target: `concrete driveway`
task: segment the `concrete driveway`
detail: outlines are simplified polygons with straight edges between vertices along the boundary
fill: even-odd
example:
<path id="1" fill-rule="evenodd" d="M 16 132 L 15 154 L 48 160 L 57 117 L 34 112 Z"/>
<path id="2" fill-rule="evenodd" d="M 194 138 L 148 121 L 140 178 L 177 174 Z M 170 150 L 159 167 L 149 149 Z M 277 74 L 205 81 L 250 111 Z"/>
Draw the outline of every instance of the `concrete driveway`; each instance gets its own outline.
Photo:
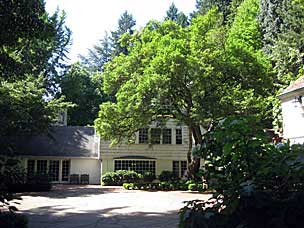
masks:
<path id="1" fill-rule="evenodd" d="M 95 227 L 110 228 L 142 228 L 146 227 L 153 228 L 169 228 L 178 226 L 178 210 L 184 205 L 182 201 L 187 201 L 197 199 L 207 199 L 210 195 L 179 191 L 163 192 L 131 191 L 125 190 L 120 187 L 103 187 L 91 185 L 84 186 L 56 185 L 51 192 L 21 194 L 23 200 L 19 206 L 19 210 L 27 215 L 29 219 L 29 228 L 91 228 Z"/>

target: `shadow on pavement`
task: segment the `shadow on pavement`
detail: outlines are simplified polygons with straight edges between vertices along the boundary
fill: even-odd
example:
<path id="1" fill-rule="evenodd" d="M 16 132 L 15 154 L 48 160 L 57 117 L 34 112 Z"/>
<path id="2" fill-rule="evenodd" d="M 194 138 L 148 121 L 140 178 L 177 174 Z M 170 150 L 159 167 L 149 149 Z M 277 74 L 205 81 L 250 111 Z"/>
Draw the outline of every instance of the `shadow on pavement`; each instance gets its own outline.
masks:
<path id="1" fill-rule="evenodd" d="M 54 199 L 58 198 L 59 199 L 71 197 L 88 197 L 93 195 L 97 195 L 111 193 L 118 193 L 123 191 L 123 189 L 119 187 L 102 187 L 98 185 L 54 185 L 51 191 L 47 192 L 31 192 L 19 193 L 16 195 L 21 196 L 42 197 L 54 198 Z"/>
<path id="2" fill-rule="evenodd" d="M 176 211 L 171 211 L 163 213 L 155 212 L 141 212 L 123 213 L 119 213 L 119 210 L 129 208 L 127 207 L 115 207 L 98 210 L 82 210 L 69 212 L 69 208 L 65 208 L 58 205 L 55 206 L 39 207 L 23 213 L 29 217 L 29 228 L 92 228 L 94 227 L 109 228 L 172 228 L 178 226 L 178 215 Z"/>

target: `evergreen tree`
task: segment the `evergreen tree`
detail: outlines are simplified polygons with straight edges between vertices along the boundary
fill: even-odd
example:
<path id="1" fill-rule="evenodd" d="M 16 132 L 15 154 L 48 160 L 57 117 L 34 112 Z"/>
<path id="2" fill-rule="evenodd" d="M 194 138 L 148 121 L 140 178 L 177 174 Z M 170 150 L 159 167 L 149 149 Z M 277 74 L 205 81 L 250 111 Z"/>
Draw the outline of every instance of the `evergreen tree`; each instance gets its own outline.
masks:
<path id="1" fill-rule="evenodd" d="M 264 50 L 270 55 L 276 76 L 276 83 L 279 88 L 285 87 L 289 84 L 291 80 L 295 80 L 297 78 L 300 71 L 303 66 L 304 60 L 304 18 L 304 13 L 303 8 L 304 2 L 301 0 L 261 0 L 261 10 L 259 18 L 263 34 Z"/>
<path id="2" fill-rule="evenodd" d="M 281 26 L 283 22 L 282 13 L 281 15 L 282 10 L 282 6 L 283 0 L 261 0 L 260 5 L 261 3 L 261 8 L 259 16 L 260 25 L 263 33 L 263 37 L 264 49 L 266 53 L 270 54 L 273 45 L 278 36 L 279 33 L 281 33 Z"/>
<path id="3" fill-rule="evenodd" d="M 174 21 L 176 22 L 178 17 L 178 10 L 174 3 L 172 3 L 166 13 L 166 15 L 165 20 L 169 20 Z"/>
<path id="4" fill-rule="evenodd" d="M 109 61 L 111 60 L 112 54 L 113 49 L 112 48 L 111 38 L 108 34 L 107 31 L 104 37 L 104 38 L 100 40 L 99 44 L 94 45 L 93 49 L 89 49 L 89 52 L 87 57 L 83 56 L 81 56 L 82 63 L 90 72 L 94 72 L 97 71 L 102 72 L 105 64 Z"/>
<path id="5" fill-rule="evenodd" d="M 5 140 L 7 137 L 26 134 L 36 134 L 46 130 L 58 115 L 58 111 L 68 106 L 68 104 L 63 102 L 63 98 L 54 98 L 46 100 L 50 93 L 56 93 L 57 80 L 60 73 L 58 70 L 63 67 L 63 62 L 66 57 L 67 47 L 70 42 L 71 31 L 64 25 L 65 13 L 61 14 L 57 11 L 51 16 L 46 13 L 44 6 L 44 1 L 36 0 L 23 0 L 17 1 L 5 0 L 0 2 L 0 88 L 0 152 L 8 151 L 12 148 L 9 142 Z"/>
<path id="6" fill-rule="evenodd" d="M 102 86 L 100 80 L 95 80 L 94 75 L 79 63 L 74 63 L 76 64 L 71 65 L 69 69 L 66 73 L 62 78 L 60 82 L 61 91 L 61 95 L 65 96 L 66 101 L 72 102 L 75 106 L 69 109 L 68 114 L 68 125 L 74 125 L 79 126 L 92 125 L 97 116 L 100 104 L 104 102 L 107 98 L 100 89 Z"/>
<path id="7" fill-rule="evenodd" d="M 178 15 L 177 20 L 176 22 L 183 27 L 189 26 L 189 23 L 188 18 L 183 12 L 179 12 Z"/>
<path id="8" fill-rule="evenodd" d="M 136 22 L 133 18 L 133 16 L 126 11 L 121 15 L 121 16 L 118 22 L 118 29 L 115 31 L 111 32 L 111 40 L 113 45 L 113 49 L 112 56 L 117 56 L 121 53 L 125 54 L 129 54 L 128 53 L 127 47 L 122 46 L 120 42 L 121 36 L 126 33 L 133 34 L 134 31 L 133 28 L 135 26 Z"/>
<path id="9" fill-rule="evenodd" d="M 232 22 L 233 20 L 233 18 L 229 18 L 229 15 L 233 14 L 233 16 L 234 16 L 237 10 L 237 7 L 244 1 L 242 0 L 196 0 L 196 10 L 192 16 L 199 14 L 203 15 L 207 13 L 212 7 L 216 7 L 219 11 L 219 12 L 223 13 L 224 18 L 224 22 L 226 22 L 230 19 Z"/>
<path id="10" fill-rule="evenodd" d="M 166 13 L 165 21 L 166 20 L 170 20 L 175 22 L 183 27 L 185 27 L 189 25 L 188 17 L 182 12 L 179 12 L 178 8 L 176 7 L 174 3 L 172 3 Z"/>

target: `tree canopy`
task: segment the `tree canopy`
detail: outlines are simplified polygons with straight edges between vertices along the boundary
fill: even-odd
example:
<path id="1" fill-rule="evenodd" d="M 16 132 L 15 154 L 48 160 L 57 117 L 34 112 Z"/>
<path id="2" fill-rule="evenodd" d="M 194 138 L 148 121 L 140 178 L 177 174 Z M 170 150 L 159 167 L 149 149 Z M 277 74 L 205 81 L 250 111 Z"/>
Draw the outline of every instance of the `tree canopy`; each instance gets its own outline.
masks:
<path id="1" fill-rule="evenodd" d="M 134 35 L 126 35 L 122 39 L 129 48 L 128 55 L 120 55 L 107 64 L 103 75 L 105 93 L 116 95 L 116 102 L 109 102 L 101 104 L 98 118 L 95 122 L 95 126 L 102 137 L 116 141 L 125 137 L 132 137 L 133 133 L 161 116 L 169 115 L 183 122 L 188 125 L 195 139 L 195 144 L 202 144 L 202 133 L 199 126 L 208 126 L 211 122 L 235 113 L 242 114 L 265 114 L 264 110 L 267 102 L 267 90 L 271 85 L 272 81 L 269 77 L 267 68 L 269 65 L 259 49 L 260 39 L 254 42 L 248 41 L 252 36 L 256 39 L 260 37 L 256 18 L 258 5 L 255 0 L 250 0 L 239 9 L 239 14 L 229 32 L 222 22 L 223 16 L 214 8 L 203 16 L 199 16 L 193 19 L 189 27 L 184 28 L 169 19 L 161 23 L 153 21 L 148 24 L 141 32 Z M 238 33 L 241 28 L 248 31 L 246 37 Z M 192 163 L 196 170 L 199 164 L 192 157 Z M 245 11 L 249 15 L 245 17 L 242 15 Z M 127 44 L 132 42 L 132 46 Z"/>
<path id="2" fill-rule="evenodd" d="M 1 151 L 4 152 L 9 149 L 6 137 L 24 134 L 35 134 L 47 129 L 57 115 L 58 111 L 68 106 L 68 103 L 63 102 L 63 98 L 54 98 L 50 99 L 52 94 L 56 93 L 59 70 L 64 67 L 63 63 L 70 39 L 71 32 L 65 25 L 65 14 L 57 11 L 52 15 L 48 15 L 45 11 L 44 2 L 39 0 L 16 1 L 7 0 L 1 1 L 0 14 L 1 19 L 0 32 L 0 125 L 2 129 L 0 135 Z"/>

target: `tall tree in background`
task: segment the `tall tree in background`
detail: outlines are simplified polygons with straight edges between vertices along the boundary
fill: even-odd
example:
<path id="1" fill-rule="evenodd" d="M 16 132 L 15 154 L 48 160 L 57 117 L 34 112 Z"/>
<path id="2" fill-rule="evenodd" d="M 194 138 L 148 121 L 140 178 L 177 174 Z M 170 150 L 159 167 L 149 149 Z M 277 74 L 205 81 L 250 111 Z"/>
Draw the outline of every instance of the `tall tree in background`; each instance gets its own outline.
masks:
<path id="1" fill-rule="evenodd" d="M 13 136 L 25 134 L 35 134 L 40 132 L 46 130 L 57 115 L 59 110 L 66 107 L 68 103 L 64 103 L 62 98 L 45 100 L 48 95 L 56 92 L 56 84 L 58 77 L 58 68 L 62 66 L 70 39 L 70 31 L 64 24 L 65 15 L 57 12 L 50 17 L 45 11 L 44 2 L 39 0 L 31 0 L 17 1 L 6 0 L 1 2 L 0 13 L 0 89 L 0 144 L 2 151 L 8 151 L 12 148 L 5 139 L 9 136 Z"/>
<path id="2" fill-rule="evenodd" d="M 133 27 L 135 26 L 136 22 L 133 18 L 133 16 L 126 11 L 125 11 L 120 18 L 118 22 L 118 29 L 115 31 L 111 32 L 111 37 L 113 48 L 112 56 L 117 56 L 121 53 L 126 54 L 128 54 L 128 50 L 127 47 L 121 45 L 120 40 L 122 35 L 126 33 L 133 34 L 134 30 Z"/>
<path id="3" fill-rule="evenodd" d="M 93 49 L 89 49 L 88 56 L 81 56 L 82 64 L 91 72 L 93 72 L 97 71 L 102 72 L 105 64 L 109 61 L 111 60 L 112 56 L 112 50 L 113 52 L 111 38 L 108 34 L 107 31 L 103 39 L 101 39 L 99 43 L 95 45 L 94 45 Z"/>
<path id="4" fill-rule="evenodd" d="M 178 8 L 176 7 L 174 3 L 172 3 L 166 13 L 165 21 L 166 20 L 170 20 L 175 22 L 183 27 L 185 27 L 189 25 L 188 17 L 182 12 L 179 12 Z"/>
<path id="5" fill-rule="evenodd" d="M 113 58 L 121 53 L 127 54 L 127 48 L 121 45 L 121 39 L 122 35 L 126 33 L 131 34 L 134 32 L 133 28 L 135 25 L 135 21 L 132 16 L 126 10 L 121 16 L 118 21 L 118 28 L 116 31 L 112 31 L 110 36 L 107 32 L 102 40 L 91 49 L 90 48 L 87 56 L 80 56 L 82 64 L 91 72 L 96 72 L 94 71 L 102 72 L 105 64 Z"/>
<path id="6" fill-rule="evenodd" d="M 68 124 L 72 125 L 79 126 L 93 125 L 94 121 L 97 117 L 99 109 L 99 105 L 104 102 L 107 98 L 100 89 L 102 86 L 102 82 L 94 78 L 95 74 L 89 71 L 79 63 L 74 63 L 76 64 L 71 65 L 69 69 L 66 74 L 62 77 L 60 84 L 61 90 L 61 95 L 65 96 L 66 101 L 72 102 L 75 106 L 69 109 L 68 116 Z"/>
<path id="7" fill-rule="evenodd" d="M 264 49 L 271 57 L 275 72 L 277 76 L 276 81 L 278 88 L 286 87 L 291 81 L 296 79 L 304 63 L 304 41 L 303 36 L 304 32 L 304 28 L 303 24 L 304 20 L 303 5 L 304 5 L 303 1 L 299 1 L 295 0 L 291 1 L 287 0 L 261 0 L 261 12 L 259 17 L 261 26 L 263 30 Z"/>
<path id="8" fill-rule="evenodd" d="M 196 0 L 196 9 L 193 15 L 194 16 L 198 14 L 203 15 L 207 13 L 212 7 L 217 7 L 220 13 L 221 12 L 222 13 L 224 18 L 223 22 L 225 23 L 229 20 L 233 21 L 233 18 L 236 13 L 237 9 L 237 7 L 244 1 L 242 0 Z"/>

